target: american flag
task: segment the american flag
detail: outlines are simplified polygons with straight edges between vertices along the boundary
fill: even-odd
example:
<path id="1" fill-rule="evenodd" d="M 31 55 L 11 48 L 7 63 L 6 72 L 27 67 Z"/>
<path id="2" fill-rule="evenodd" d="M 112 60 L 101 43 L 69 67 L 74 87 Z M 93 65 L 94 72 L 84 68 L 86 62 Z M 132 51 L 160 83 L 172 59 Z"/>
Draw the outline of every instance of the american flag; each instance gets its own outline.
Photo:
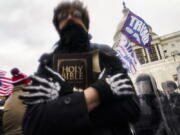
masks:
<path id="1" fill-rule="evenodd" d="M 1 70 L 0 71 L 0 95 L 1 97 L 8 96 L 12 93 L 13 85 L 12 84 L 12 80 L 10 78 L 6 77 L 5 76 L 6 72 Z"/>
<path id="2" fill-rule="evenodd" d="M 3 76 L 5 76 L 6 72 L 1 70 L 0 71 L 0 77 Z"/>

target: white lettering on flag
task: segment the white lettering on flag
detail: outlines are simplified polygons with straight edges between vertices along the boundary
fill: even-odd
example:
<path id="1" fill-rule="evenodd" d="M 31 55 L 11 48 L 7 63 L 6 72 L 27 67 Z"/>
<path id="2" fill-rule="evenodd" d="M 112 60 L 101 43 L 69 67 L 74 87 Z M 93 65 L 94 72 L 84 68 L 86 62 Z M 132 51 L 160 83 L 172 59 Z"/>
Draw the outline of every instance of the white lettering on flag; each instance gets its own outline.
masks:
<path id="1" fill-rule="evenodd" d="M 142 46 L 143 47 L 149 47 L 151 43 L 152 39 L 151 34 L 150 36 L 149 26 L 143 19 L 133 13 L 129 11 L 127 18 L 121 31 L 124 34 L 133 42 L 138 45 Z"/>

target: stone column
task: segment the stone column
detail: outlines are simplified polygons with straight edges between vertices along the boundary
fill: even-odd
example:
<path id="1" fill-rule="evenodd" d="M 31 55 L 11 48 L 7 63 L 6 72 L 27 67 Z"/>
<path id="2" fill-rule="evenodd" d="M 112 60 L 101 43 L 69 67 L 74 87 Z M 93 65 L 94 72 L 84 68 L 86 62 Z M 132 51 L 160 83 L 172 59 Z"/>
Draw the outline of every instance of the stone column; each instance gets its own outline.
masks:
<path id="1" fill-rule="evenodd" d="M 146 49 L 145 49 L 147 56 L 148 61 L 150 64 L 151 61 L 148 50 Z"/>
<path id="2" fill-rule="evenodd" d="M 160 56 L 159 52 L 157 48 L 157 44 L 154 45 L 154 46 L 158 59 L 159 60 L 160 60 Z"/>
<path id="3" fill-rule="evenodd" d="M 175 69 L 177 69 L 177 73 L 178 83 L 178 87 L 180 90 L 180 65 Z"/>

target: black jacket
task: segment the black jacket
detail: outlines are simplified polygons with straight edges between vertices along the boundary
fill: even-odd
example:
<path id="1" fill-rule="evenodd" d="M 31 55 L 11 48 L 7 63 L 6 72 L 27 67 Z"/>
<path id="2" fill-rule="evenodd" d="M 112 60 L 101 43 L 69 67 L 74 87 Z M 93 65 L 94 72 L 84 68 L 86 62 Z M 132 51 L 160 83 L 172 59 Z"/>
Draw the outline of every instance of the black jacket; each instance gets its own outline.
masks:
<path id="1" fill-rule="evenodd" d="M 75 135 L 73 134 L 82 135 L 131 135 L 129 125 L 130 122 L 135 122 L 139 117 L 140 112 L 138 99 L 136 95 L 129 96 L 123 97 L 125 98 L 120 97 L 106 103 L 103 103 L 96 108 L 92 112 L 88 113 L 86 104 L 85 102 L 84 93 L 76 92 L 72 92 L 74 93 L 69 93 L 65 94 L 57 99 L 47 103 L 40 104 L 29 106 L 25 115 L 23 125 L 23 131 L 25 135 Z M 91 44 L 91 50 L 100 49 L 100 63 L 101 69 L 105 67 L 112 68 L 111 74 L 114 74 L 120 72 L 126 73 L 126 71 L 123 67 L 119 59 L 115 57 L 115 54 L 110 47 L 103 45 Z M 43 66 L 46 65 L 52 67 L 52 53 L 43 56 L 40 60 L 40 65 L 37 73 L 46 75 L 43 71 Z"/>

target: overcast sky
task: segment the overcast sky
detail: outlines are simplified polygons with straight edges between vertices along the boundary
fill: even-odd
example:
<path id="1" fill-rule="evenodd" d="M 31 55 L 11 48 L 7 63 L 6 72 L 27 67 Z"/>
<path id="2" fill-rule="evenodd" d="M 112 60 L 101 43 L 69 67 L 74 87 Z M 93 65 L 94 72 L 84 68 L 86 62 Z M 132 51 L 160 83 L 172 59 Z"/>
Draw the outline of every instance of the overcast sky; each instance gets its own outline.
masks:
<path id="1" fill-rule="evenodd" d="M 38 64 L 38 59 L 42 53 L 47 52 L 50 50 L 54 43 L 58 40 L 58 36 L 52 24 L 53 8 L 62 0 L 0 0 L 0 69 L 9 72 L 13 67 L 17 67 L 23 72 L 29 75 L 36 71 Z M 141 17 L 152 27 L 153 31 L 159 35 L 163 35 L 172 33 L 180 30 L 180 0 L 124 0 L 128 8 L 136 14 Z M 93 37 L 92 42 L 104 43 L 112 46 L 113 42 L 113 37 L 116 30 L 117 26 L 123 15 L 122 12 L 123 7 L 122 4 L 122 0 L 82 0 L 88 8 L 90 15 L 90 32 Z"/>

